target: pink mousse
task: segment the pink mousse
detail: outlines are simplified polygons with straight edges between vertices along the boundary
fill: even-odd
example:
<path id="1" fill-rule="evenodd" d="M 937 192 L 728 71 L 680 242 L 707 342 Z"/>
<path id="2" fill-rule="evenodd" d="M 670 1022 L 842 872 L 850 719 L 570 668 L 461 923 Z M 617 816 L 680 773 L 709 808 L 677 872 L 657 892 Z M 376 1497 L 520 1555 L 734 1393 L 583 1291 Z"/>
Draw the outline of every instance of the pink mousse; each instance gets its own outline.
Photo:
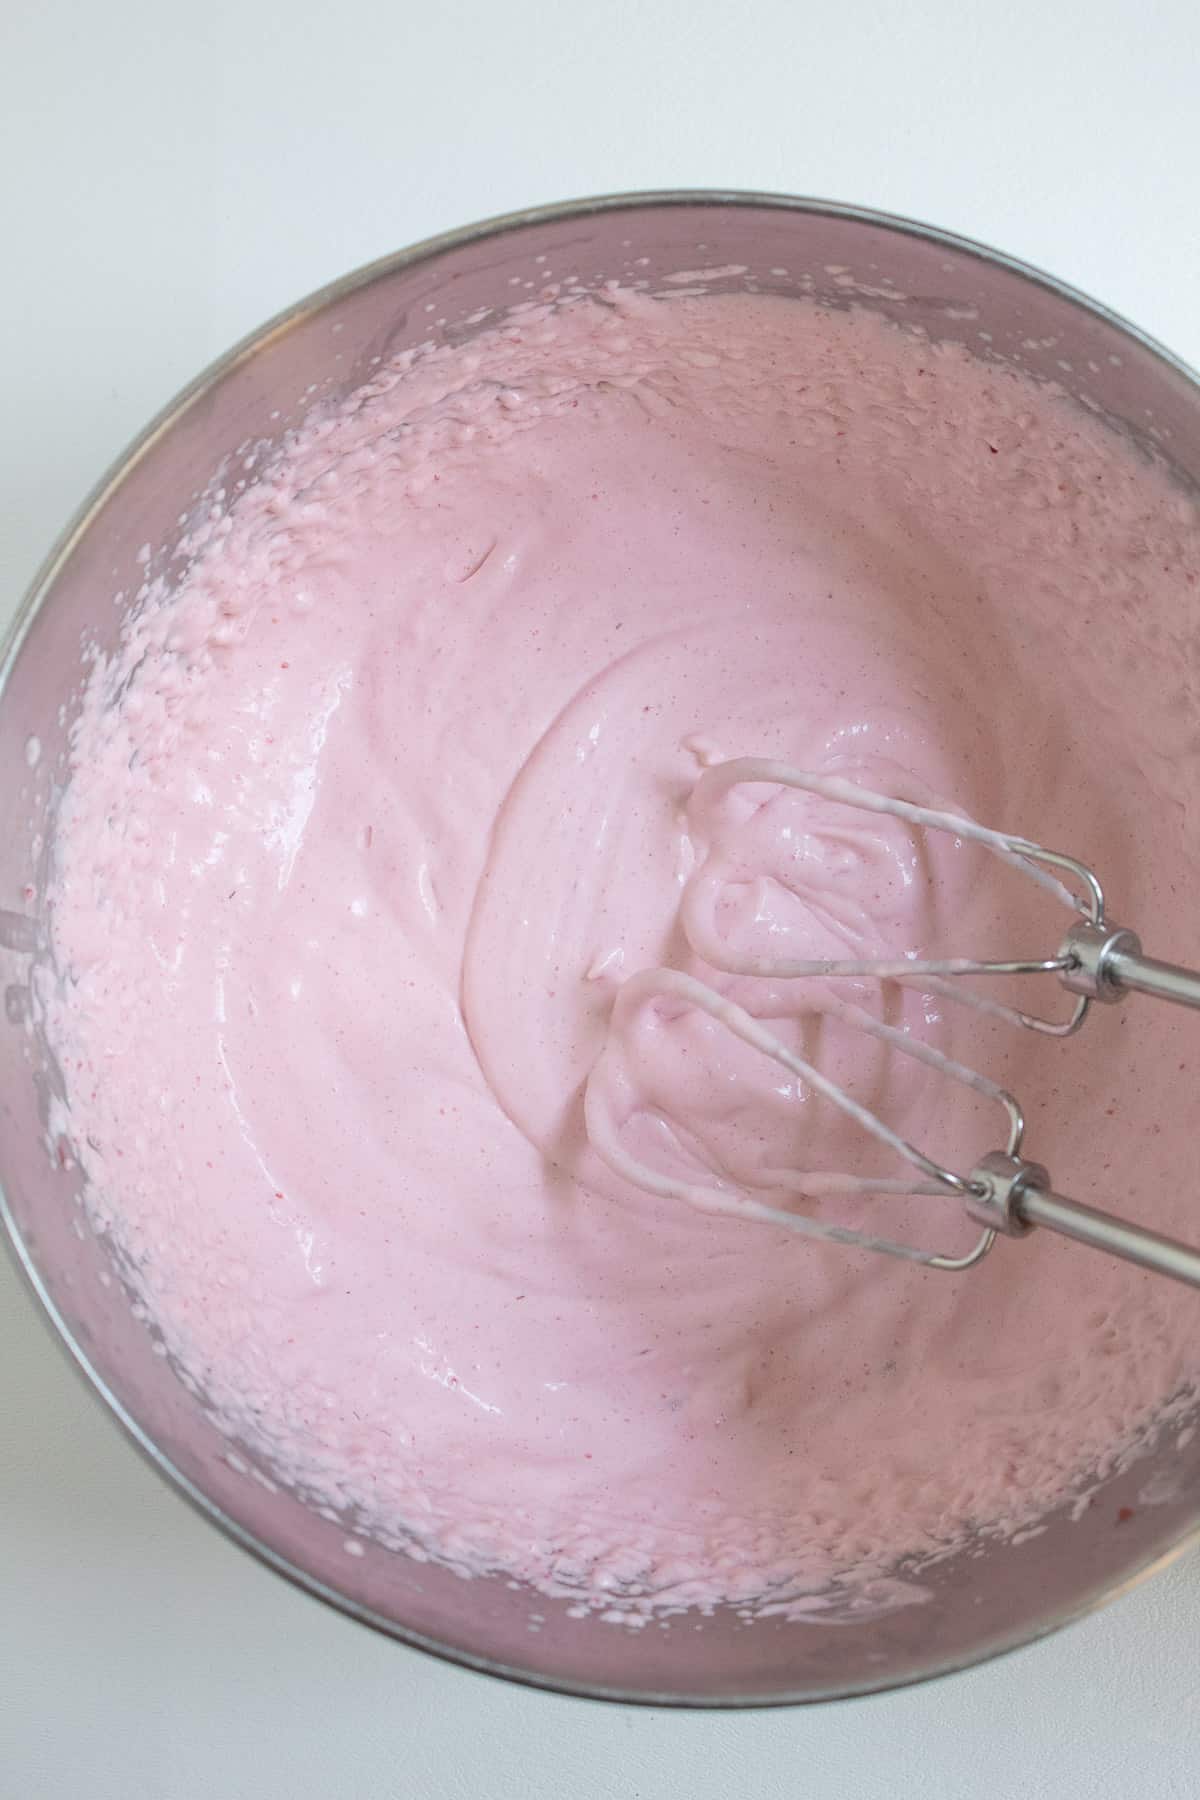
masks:
<path id="1" fill-rule="evenodd" d="M 69 1096 L 61 1118 L 85 1170 L 91 1214 L 130 1259 L 142 1304 L 244 1454 L 379 1541 L 639 1617 L 658 1604 L 775 1605 L 1030 1523 L 1130 1452 L 1200 1370 L 1198 1296 L 1041 1233 L 954 1277 L 651 1197 L 613 1174 L 587 1145 L 581 1100 L 623 978 L 663 963 L 696 974 L 830 1066 L 914 1140 L 953 1160 L 994 1146 L 999 1128 L 907 1063 L 823 1020 L 820 988 L 708 968 L 678 929 L 682 885 L 704 860 L 720 874 L 710 920 L 729 945 L 820 957 L 852 942 L 919 954 L 1053 949 L 1056 905 L 951 839 L 925 852 L 897 822 L 823 812 L 814 797 L 750 789 L 705 840 L 687 807 L 704 756 L 770 756 L 896 791 L 905 785 L 1092 859 L 1126 918 L 1164 954 L 1195 955 L 1198 530 L 1195 511 L 1150 464 L 1053 391 L 860 314 L 759 297 L 654 299 L 612 292 L 525 312 L 461 347 L 405 354 L 343 404 L 318 410 L 195 531 L 185 577 L 144 591 L 114 654 L 92 667 L 57 828 L 42 1014 Z M 1030 1113 L 1028 1145 L 1066 1190 L 1195 1238 L 1195 1029 L 1147 1004 L 1097 1018 L 1070 1045 L 1042 1042 L 921 993 L 878 995 L 862 984 L 849 997 L 1015 1087 Z M 693 1009 L 651 1006 L 623 1049 L 629 1129 L 645 1157 L 685 1157 L 782 1206 L 772 1169 L 889 1169 L 815 1098 Z M 849 1222 L 957 1251 L 974 1235 L 950 1200 L 848 1200 Z"/>

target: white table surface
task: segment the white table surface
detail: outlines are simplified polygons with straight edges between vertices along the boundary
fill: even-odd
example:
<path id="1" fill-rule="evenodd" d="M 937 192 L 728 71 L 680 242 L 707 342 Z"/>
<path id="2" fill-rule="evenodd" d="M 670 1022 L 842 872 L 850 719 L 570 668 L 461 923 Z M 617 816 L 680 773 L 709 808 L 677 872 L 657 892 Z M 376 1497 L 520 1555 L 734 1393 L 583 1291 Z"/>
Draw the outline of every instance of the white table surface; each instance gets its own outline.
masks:
<path id="1" fill-rule="evenodd" d="M 885 207 L 979 236 L 1062 274 L 1200 363 L 1200 233 L 1196 226 L 1200 136 L 1196 0 L 838 0 L 826 9 L 807 0 L 508 0 L 485 7 L 467 0 L 198 0 L 11 0 L 0 8 L 0 347 L 0 608 L 13 604 L 51 538 L 100 470 L 147 417 L 208 360 L 276 309 L 354 265 L 437 230 L 527 203 L 619 188 L 710 184 L 807 192 Z M 565 1800 L 804 1796 L 833 1800 L 1193 1797 L 1200 1789 L 1200 1557 L 1193 1556 L 1102 1615 L 998 1664 L 900 1695 L 788 1713 L 722 1717 L 607 1708 L 517 1690 L 446 1667 L 373 1636 L 290 1589 L 221 1540 L 143 1467 L 61 1360 L 8 1267 L 0 1265 L 0 1797 L 4 1800 L 298 1800 L 380 1796 L 432 1800 Z"/>

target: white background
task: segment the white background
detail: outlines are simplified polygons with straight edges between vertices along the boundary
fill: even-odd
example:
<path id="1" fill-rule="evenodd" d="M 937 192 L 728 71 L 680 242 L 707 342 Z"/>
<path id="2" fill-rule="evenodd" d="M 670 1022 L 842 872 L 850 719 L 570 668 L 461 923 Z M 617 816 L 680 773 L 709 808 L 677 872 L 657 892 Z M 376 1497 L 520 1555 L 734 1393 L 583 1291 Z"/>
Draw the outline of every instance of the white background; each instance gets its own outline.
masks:
<path id="1" fill-rule="evenodd" d="M 636 0 L 390 0 L 202 0 L 183 8 L 167 0 L 0 0 L 0 609 L 12 605 L 53 535 L 109 459 L 184 380 L 264 317 L 347 268 L 440 229 L 528 203 L 620 188 L 711 184 L 808 192 L 898 210 L 976 235 L 1056 271 L 1200 362 L 1200 89 L 1196 0 L 832 0 Z M 424 1660 L 325 1611 L 234 1551 L 155 1481 L 68 1372 L 7 1268 L 0 1265 L 0 1792 L 1 1800 L 251 1800 L 403 1796 L 405 1800 L 560 1800 L 813 1796 L 820 1800 L 1193 1797 L 1200 1787 L 1200 1559 L 1195 1555 L 1101 1616 L 999 1664 L 901 1695 L 791 1713 L 696 1717 L 605 1708 L 519 1691 Z"/>

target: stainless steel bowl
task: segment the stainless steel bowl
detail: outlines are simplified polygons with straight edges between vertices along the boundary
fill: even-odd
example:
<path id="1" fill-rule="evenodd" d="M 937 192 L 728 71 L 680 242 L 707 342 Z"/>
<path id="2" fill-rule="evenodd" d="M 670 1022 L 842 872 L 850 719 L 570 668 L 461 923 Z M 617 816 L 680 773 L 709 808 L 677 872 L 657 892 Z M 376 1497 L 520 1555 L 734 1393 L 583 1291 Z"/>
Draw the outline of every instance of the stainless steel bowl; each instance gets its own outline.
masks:
<path id="1" fill-rule="evenodd" d="M 407 1642 L 480 1669 L 576 1693 L 657 1703 L 743 1705 L 804 1701 L 889 1688 L 970 1664 L 1048 1632 L 1119 1593 L 1200 1535 L 1200 1431 L 1185 1451 L 1164 1445 L 1101 1489 L 1082 1518 L 1055 1515 L 1044 1533 L 1018 1545 L 978 1546 L 921 1578 L 933 1596 L 924 1604 L 834 1624 L 740 1621 L 731 1611 L 632 1634 L 490 1579 L 469 1580 L 369 1545 L 361 1558 L 345 1554 L 346 1529 L 227 1461 L 229 1447 L 135 1317 L 77 1203 L 77 1174 L 46 1154 L 46 1104 L 54 1076 L 24 1024 L 40 877 L 38 831 L 47 813 L 79 682 L 81 634 L 111 640 L 120 621 L 113 594 L 137 589 L 142 545 L 170 548 L 190 507 L 224 459 L 248 440 L 273 439 L 318 396 L 348 391 L 364 380 L 373 361 L 438 332 L 451 337 L 477 329 L 480 308 L 502 308 L 554 276 L 661 278 L 685 268 L 730 269 L 715 286 L 812 295 L 835 306 L 862 301 L 897 320 L 1058 381 L 1195 486 L 1200 484 L 1200 387 L 1187 369 L 1132 327 L 1056 281 L 975 244 L 903 220 L 820 202 L 768 195 L 676 192 L 595 199 L 502 218 L 431 240 L 344 278 L 272 321 L 199 378 L 148 428 L 87 502 L 49 557 L 11 629 L 0 675 L 0 757 L 10 774 L 0 801 L 0 929 L 8 1021 L 0 1024 L 0 1165 L 6 1222 L 19 1262 L 75 1362 L 147 1458 L 219 1527 L 290 1579 L 352 1615 Z M 529 1630 L 531 1608 L 545 1617 L 539 1632 Z"/>

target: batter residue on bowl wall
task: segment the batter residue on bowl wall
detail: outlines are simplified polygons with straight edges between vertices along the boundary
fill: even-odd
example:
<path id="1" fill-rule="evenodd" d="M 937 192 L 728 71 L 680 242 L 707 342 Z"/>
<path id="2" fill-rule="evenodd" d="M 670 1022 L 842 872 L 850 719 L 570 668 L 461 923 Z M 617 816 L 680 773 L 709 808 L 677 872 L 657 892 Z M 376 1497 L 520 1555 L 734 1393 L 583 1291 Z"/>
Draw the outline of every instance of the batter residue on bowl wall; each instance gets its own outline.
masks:
<path id="1" fill-rule="evenodd" d="M 1018 1532 L 1121 1452 L 1197 1371 L 1195 1296 L 1041 1234 L 954 1278 L 651 1199 L 613 1177 L 586 1144 L 581 1099 L 622 977 L 661 962 L 698 974 L 849 1079 L 905 1133 L 954 1159 L 991 1146 L 942 1088 L 822 1019 L 819 986 L 716 974 L 685 948 L 676 919 L 683 880 L 715 846 L 691 840 L 684 811 L 705 745 L 950 798 L 975 816 L 1079 851 L 1109 876 L 1115 909 L 1181 950 L 1192 940 L 1199 536 L 1193 506 L 1097 423 L 1023 378 L 856 313 L 755 296 L 655 299 L 612 289 L 569 305 L 529 306 L 464 346 L 406 354 L 344 403 L 319 410 L 196 531 L 184 580 L 145 592 L 114 655 L 93 666 L 57 827 L 41 1015 L 64 1077 L 61 1117 L 85 1171 L 91 1215 L 124 1250 L 145 1307 L 232 1436 L 281 1478 L 379 1540 L 638 1618 L 663 1605 L 781 1605 L 849 1580 L 869 1598 L 901 1558 L 935 1554 L 981 1531 Z M 925 954 L 1045 945 L 1055 909 L 950 839 L 925 855 L 899 822 L 829 814 L 812 796 L 752 790 L 724 821 L 714 927 L 742 948 L 817 957 L 875 942 Z M 1175 1020 L 1131 1008 L 1063 1048 L 917 994 L 882 999 L 865 986 L 856 997 L 1028 1097 L 1031 1149 L 1067 1186 L 1186 1234 L 1193 1174 L 1191 1091 Z M 694 1010 L 651 1007 L 628 1049 L 632 1131 L 647 1157 L 691 1158 L 771 1195 L 772 1168 L 879 1166 L 833 1114 Z M 973 1235 L 948 1201 L 855 1201 L 852 1221 L 958 1249 Z"/>

